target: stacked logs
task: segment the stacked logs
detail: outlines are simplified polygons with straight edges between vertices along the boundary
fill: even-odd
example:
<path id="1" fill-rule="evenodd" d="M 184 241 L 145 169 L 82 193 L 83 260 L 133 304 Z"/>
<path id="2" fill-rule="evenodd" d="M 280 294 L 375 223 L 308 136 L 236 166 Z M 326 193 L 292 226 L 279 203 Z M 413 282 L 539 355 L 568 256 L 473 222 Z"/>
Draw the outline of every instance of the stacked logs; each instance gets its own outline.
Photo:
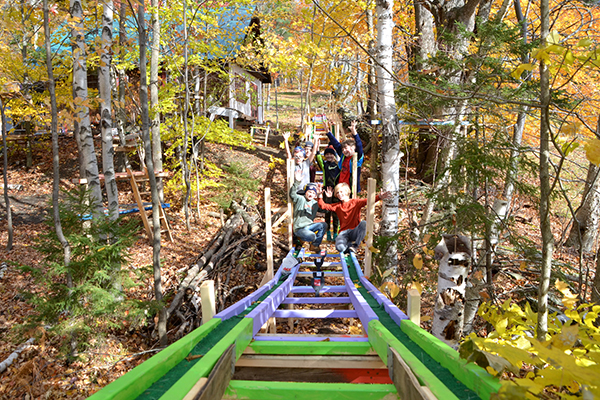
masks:
<path id="1" fill-rule="evenodd" d="M 173 339 L 178 339 L 201 325 L 202 315 L 200 296 L 200 285 L 206 280 L 215 280 L 215 290 L 216 311 L 219 312 L 258 288 L 266 269 L 266 253 L 264 224 L 261 217 L 256 210 L 250 213 L 240 204 L 233 202 L 232 209 L 236 212 L 231 215 L 193 263 L 185 268 L 186 276 L 180 283 L 167 309 L 169 333 L 174 333 Z M 274 258 L 283 258 L 287 252 L 286 245 L 275 240 Z"/>

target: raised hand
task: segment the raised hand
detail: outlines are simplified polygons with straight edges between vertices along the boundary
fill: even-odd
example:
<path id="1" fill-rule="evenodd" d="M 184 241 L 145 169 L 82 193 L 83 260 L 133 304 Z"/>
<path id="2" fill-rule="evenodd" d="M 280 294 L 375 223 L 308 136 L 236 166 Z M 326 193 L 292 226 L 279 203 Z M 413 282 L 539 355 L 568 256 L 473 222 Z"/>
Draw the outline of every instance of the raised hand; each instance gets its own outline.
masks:
<path id="1" fill-rule="evenodd" d="M 296 169 L 294 174 L 296 182 L 297 181 L 302 181 L 303 174 L 301 169 Z"/>
<path id="2" fill-rule="evenodd" d="M 385 200 L 391 198 L 393 196 L 392 192 L 388 191 L 381 191 L 379 195 L 380 199 Z"/>
<path id="3" fill-rule="evenodd" d="M 332 197 L 333 195 L 333 191 L 332 187 L 327 187 L 326 192 L 325 190 L 325 195 L 328 197 Z"/>

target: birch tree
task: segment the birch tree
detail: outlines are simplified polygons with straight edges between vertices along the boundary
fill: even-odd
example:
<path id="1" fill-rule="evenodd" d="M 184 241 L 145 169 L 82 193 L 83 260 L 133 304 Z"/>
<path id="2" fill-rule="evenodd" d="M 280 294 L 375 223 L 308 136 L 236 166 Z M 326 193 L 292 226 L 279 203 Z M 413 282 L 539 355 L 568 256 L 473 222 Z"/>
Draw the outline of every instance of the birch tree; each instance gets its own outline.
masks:
<path id="1" fill-rule="evenodd" d="M 389 237 L 396 235 L 398 229 L 399 179 L 399 167 L 400 159 L 403 155 L 399 148 L 398 125 L 394 95 L 394 82 L 392 74 L 393 40 L 393 1 L 376 0 L 377 28 L 378 75 L 379 107 L 382 119 L 382 144 L 381 149 L 383 190 L 394 194 L 383 204 L 381 227 L 380 234 Z M 385 269 L 397 268 L 397 248 L 394 241 L 390 241 L 390 246 L 386 252 L 385 263 Z"/>
<path id="2" fill-rule="evenodd" d="M 157 330 L 161 346 L 166 346 L 168 342 L 166 327 L 167 317 L 166 309 L 162 303 L 163 299 L 161 265 L 160 259 L 161 239 L 159 212 L 160 202 L 154 169 L 149 127 L 148 90 L 146 78 L 147 68 L 147 59 L 146 55 L 147 43 L 144 13 L 144 3 L 143 1 L 138 5 L 137 18 L 139 37 L 139 43 L 140 59 L 139 63 L 140 73 L 140 97 L 142 132 L 142 136 L 145 152 L 145 158 L 151 190 L 152 202 L 153 242 L 153 255 L 154 289 L 155 299 L 159 306 Z"/>
<path id="3" fill-rule="evenodd" d="M 112 53 L 111 49 L 113 41 L 112 36 L 113 14 L 113 0 L 104 0 L 103 6 L 102 25 L 102 42 L 100 52 L 99 81 L 101 126 L 103 171 L 105 180 L 105 187 L 108 203 L 109 218 L 114 221 L 118 218 L 119 212 L 118 191 L 115 177 L 114 158 L 113 135 L 112 100 L 111 80 L 110 69 L 112 65 Z"/>
<path id="4" fill-rule="evenodd" d="M 162 171 L 163 167 L 162 158 L 162 150 L 160 128 L 159 96 L 158 83 L 159 78 L 158 74 L 159 64 L 160 38 L 160 30 L 161 28 L 159 16 L 159 9 L 160 5 L 158 0 L 151 0 L 152 14 L 151 20 L 152 26 L 151 60 L 150 65 L 150 83 L 149 87 L 150 91 L 151 127 L 152 149 L 152 153 L 153 163 L 155 171 Z M 160 200 L 164 202 L 163 184 L 162 179 L 158 178 L 157 182 Z"/>
<path id="5" fill-rule="evenodd" d="M 71 34 L 72 46 L 73 70 L 72 75 L 73 101 L 75 109 L 74 122 L 74 134 L 78 146 L 80 165 L 80 177 L 84 179 L 90 190 L 92 206 L 96 218 L 102 215 L 102 198 L 97 161 L 91 129 L 90 116 L 88 102 L 87 63 L 86 47 L 84 33 L 84 15 L 81 0 L 70 0 L 70 11 L 73 22 Z"/>

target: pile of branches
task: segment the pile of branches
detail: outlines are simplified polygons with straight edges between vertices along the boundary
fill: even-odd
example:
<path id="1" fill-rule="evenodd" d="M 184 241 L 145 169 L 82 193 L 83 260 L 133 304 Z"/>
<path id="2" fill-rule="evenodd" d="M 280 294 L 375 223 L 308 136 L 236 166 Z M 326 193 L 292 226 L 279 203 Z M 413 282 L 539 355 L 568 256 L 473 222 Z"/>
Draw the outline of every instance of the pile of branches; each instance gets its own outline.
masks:
<path id="1" fill-rule="evenodd" d="M 193 263 L 179 272 L 186 272 L 185 278 L 181 281 L 167 310 L 169 332 L 174 334 L 174 339 L 178 339 L 201 325 L 202 315 L 200 296 L 200 285 L 207 280 L 215 280 L 215 294 L 216 312 L 223 310 L 258 288 L 266 270 L 266 242 L 263 219 L 256 209 L 251 214 L 241 205 L 233 201 L 232 206 L 233 213 L 226 221 Z M 287 252 L 284 244 L 275 240 L 274 253 L 275 259 L 282 258 Z"/>

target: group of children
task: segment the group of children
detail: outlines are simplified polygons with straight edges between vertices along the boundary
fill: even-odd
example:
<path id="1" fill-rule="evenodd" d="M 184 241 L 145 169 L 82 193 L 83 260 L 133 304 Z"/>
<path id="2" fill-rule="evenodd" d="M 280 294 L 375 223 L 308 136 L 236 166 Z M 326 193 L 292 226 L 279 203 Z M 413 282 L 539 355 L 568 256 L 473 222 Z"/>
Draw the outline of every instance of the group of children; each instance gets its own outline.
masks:
<path id="1" fill-rule="evenodd" d="M 293 232 L 298 240 L 310 243 L 310 251 L 319 252 L 322 241 L 326 233 L 328 241 L 335 240 L 335 247 L 340 253 L 357 250 L 366 234 L 366 221 L 360 221 L 360 211 L 367 203 L 366 199 L 351 198 L 351 189 L 353 165 L 352 160 L 355 153 L 357 154 L 357 191 L 360 192 L 360 173 L 364 158 L 362 142 L 356 130 L 356 120 L 349 126 L 354 139 L 348 139 L 340 143 L 331 132 L 326 121 L 325 125 L 329 144 L 321 157 L 318 150 L 321 138 L 315 134 L 314 143 L 307 142 L 304 147 L 295 147 L 292 155 L 288 143 L 289 133 L 283 134 L 287 155 L 294 160 L 294 183 L 290 190 L 290 196 L 294 204 L 293 219 Z M 313 164 L 315 157 L 323 174 L 323 185 L 315 183 L 316 169 Z M 325 222 L 314 222 L 319 210 L 325 211 Z M 387 198 L 391 195 L 385 191 L 376 197 L 376 201 Z"/>

